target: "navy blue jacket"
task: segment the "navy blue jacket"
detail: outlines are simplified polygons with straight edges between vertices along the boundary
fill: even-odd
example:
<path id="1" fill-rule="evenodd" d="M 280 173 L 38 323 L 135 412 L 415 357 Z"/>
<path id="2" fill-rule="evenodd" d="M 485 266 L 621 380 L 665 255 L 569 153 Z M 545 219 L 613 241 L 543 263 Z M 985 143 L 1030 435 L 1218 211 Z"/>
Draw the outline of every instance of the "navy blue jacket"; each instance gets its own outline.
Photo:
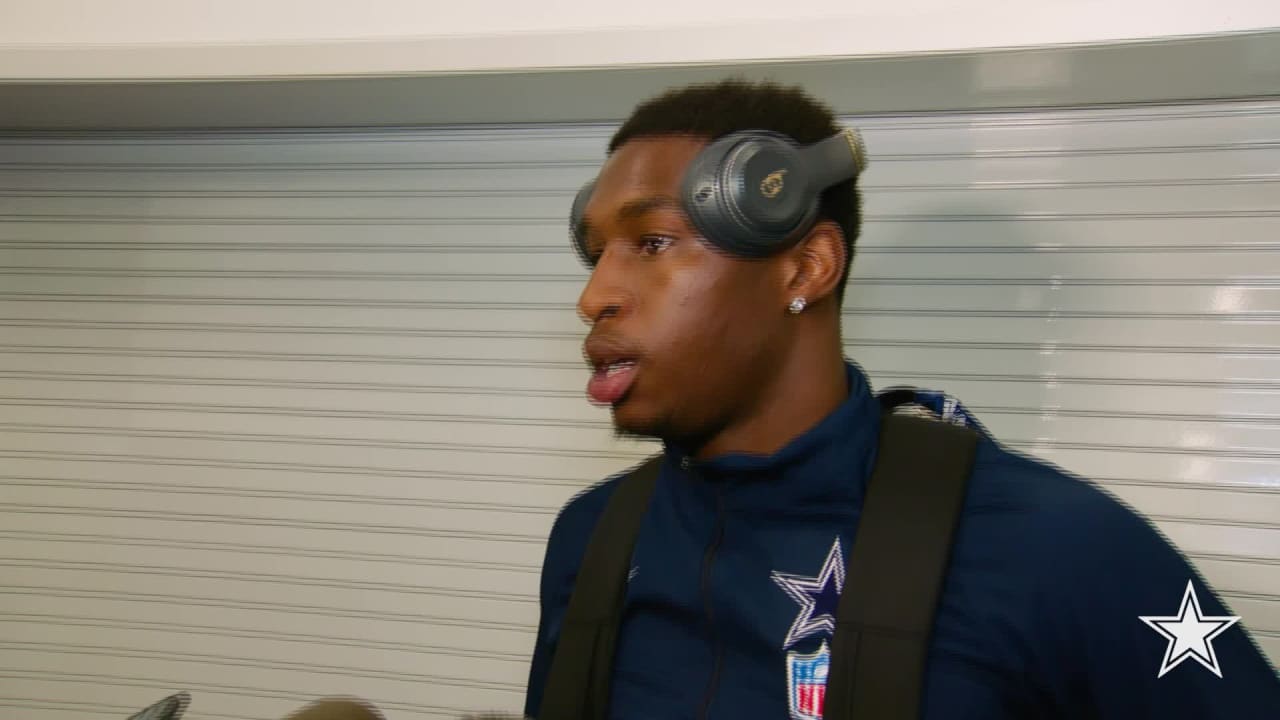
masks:
<path id="1" fill-rule="evenodd" d="M 926 720 L 1000 720 L 1016 718 L 1135 720 L 1280 718 L 1280 679 L 1238 621 L 1211 641 L 1221 678 L 1190 656 L 1158 678 L 1171 643 L 1139 616 L 1176 616 L 1190 580 L 1203 616 L 1232 615 L 1186 561 L 1145 519 L 1094 485 L 1001 447 L 988 437 L 980 443 L 939 608 L 926 676 L 923 715 Z M 835 412 L 772 456 L 728 455 L 697 463 L 669 443 L 652 502 L 637 540 L 614 673 L 611 717 L 617 720 L 820 718 L 832 615 L 845 580 L 843 563 L 857 529 L 864 486 L 875 461 L 880 407 L 860 369 L 849 363 L 850 396 Z M 615 476 L 575 498 L 562 510 L 550 534 L 541 581 L 541 616 L 524 711 L 535 718 L 562 620 L 586 543 L 619 478 Z"/>

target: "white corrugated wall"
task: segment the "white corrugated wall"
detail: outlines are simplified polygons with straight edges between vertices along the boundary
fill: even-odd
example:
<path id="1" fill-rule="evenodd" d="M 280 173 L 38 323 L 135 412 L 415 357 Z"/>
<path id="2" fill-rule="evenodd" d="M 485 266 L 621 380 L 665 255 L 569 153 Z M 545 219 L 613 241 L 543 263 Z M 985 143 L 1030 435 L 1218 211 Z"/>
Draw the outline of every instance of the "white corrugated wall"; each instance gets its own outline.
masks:
<path id="1" fill-rule="evenodd" d="M 122 717 L 178 688 L 193 691 L 192 718 L 276 718 L 317 694 L 352 693 L 375 699 L 396 718 L 448 718 L 463 710 L 519 707 L 536 618 L 536 583 L 545 538 L 558 507 L 575 492 L 651 452 L 654 446 L 613 440 L 606 413 L 586 404 L 575 301 L 586 277 L 568 248 L 565 217 L 573 191 L 597 169 L 611 127 L 570 125 L 327 132 L 0 135 L 0 714 L 34 720 Z M 1280 658 L 1280 101 L 845 119 L 863 128 L 874 161 L 865 177 L 867 219 L 846 304 L 846 348 L 880 387 L 908 382 L 960 396 L 1005 443 L 1096 479 L 1152 517 L 1217 586 L 1274 661 Z"/>

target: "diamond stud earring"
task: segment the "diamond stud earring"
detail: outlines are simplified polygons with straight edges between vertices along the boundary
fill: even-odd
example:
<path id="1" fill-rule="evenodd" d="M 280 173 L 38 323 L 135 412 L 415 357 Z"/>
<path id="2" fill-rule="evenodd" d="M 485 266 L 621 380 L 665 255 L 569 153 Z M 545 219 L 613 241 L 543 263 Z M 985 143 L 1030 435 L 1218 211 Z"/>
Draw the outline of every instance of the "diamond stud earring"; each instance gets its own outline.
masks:
<path id="1" fill-rule="evenodd" d="M 807 303 L 805 299 L 801 297 L 796 297 L 791 302 L 788 307 L 791 314 L 798 314 L 803 311 Z"/>

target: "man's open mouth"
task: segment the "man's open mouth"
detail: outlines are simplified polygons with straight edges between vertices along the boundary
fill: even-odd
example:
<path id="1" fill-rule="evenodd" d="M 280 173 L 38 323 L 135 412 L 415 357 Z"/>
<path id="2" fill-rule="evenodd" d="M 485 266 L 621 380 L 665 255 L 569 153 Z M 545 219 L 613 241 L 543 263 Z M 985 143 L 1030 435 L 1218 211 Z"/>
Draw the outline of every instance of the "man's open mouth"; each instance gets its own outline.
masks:
<path id="1" fill-rule="evenodd" d="M 587 385 L 587 392 L 592 401 L 604 405 L 611 405 L 621 400 L 627 393 L 635 379 L 637 363 L 634 359 L 621 358 L 602 361 L 595 364 L 595 370 Z"/>

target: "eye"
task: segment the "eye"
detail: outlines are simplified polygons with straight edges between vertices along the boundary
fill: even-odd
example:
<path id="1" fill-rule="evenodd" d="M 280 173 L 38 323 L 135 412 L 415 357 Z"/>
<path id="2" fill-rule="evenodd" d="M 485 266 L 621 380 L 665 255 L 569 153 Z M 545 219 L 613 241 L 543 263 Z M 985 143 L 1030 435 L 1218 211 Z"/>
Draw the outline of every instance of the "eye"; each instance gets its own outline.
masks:
<path id="1" fill-rule="evenodd" d="M 673 239 L 665 236 L 653 235 L 645 235 L 640 240 L 640 246 L 642 254 L 651 255 L 656 255 L 669 247 L 674 241 Z"/>

